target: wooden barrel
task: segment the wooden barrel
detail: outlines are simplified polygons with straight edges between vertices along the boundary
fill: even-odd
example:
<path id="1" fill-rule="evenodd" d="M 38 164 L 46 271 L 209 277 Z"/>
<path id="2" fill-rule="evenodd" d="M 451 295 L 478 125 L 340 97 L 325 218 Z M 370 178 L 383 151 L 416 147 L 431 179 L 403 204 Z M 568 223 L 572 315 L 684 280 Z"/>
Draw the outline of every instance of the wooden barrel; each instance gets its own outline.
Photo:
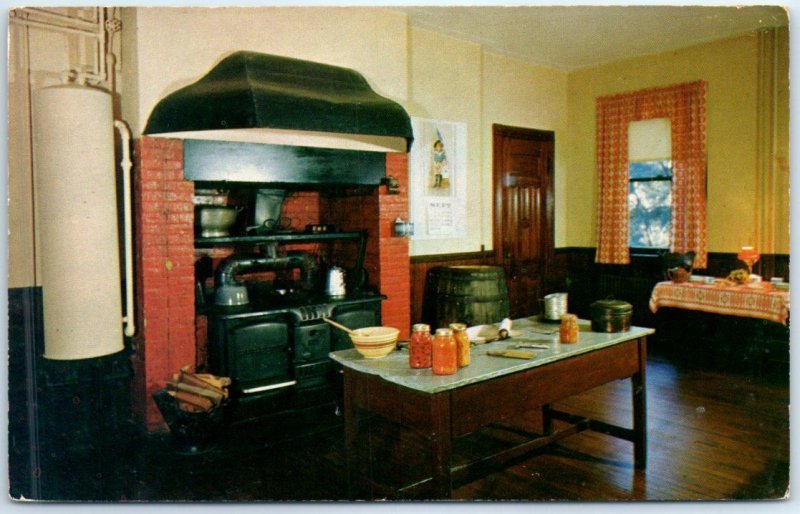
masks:
<path id="1" fill-rule="evenodd" d="M 509 299 L 504 270 L 498 266 L 474 265 L 463 265 L 461 266 L 444 266 L 431 269 L 429 273 L 428 295 L 433 296 L 429 303 L 432 307 L 431 317 L 428 321 L 436 327 L 445 327 L 454 322 L 465 323 L 469 326 L 499 322 L 509 316 Z"/>

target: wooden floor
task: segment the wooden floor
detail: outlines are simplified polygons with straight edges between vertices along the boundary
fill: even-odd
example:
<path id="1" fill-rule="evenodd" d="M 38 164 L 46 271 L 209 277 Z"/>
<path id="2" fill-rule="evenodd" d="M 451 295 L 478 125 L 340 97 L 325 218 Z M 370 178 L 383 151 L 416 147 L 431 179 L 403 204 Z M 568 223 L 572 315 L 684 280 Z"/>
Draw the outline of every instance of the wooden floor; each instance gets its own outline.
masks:
<path id="1" fill-rule="evenodd" d="M 456 500 L 676 500 L 781 499 L 787 494 L 789 478 L 789 393 L 788 380 L 678 368 L 666 360 L 650 358 L 647 372 L 648 416 L 648 469 L 633 470 L 632 444 L 588 431 L 563 441 L 544 453 L 456 489 Z M 159 501 L 227 501 L 340 500 L 345 498 L 343 434 L 340 418 L 330 415 L 315 418 L 323 427 L 315 433 L 301 436 L 293 421 L 273 427 L 243 427 L 230 432 L 206 452 L 193 455 L 177 454 L 169 436 L 146 436 L 74 459 L 62 474 L 43 475 L 43 496 L 50 500 Z M 556 405 L 562 409 L 630 427 L 630 381 L 620 381 L 594 390 Z M 493 444 L 506 436 L 498 429 L 478 444 Z M 536 420 L 525 418 L 522 423 L 536 424 Z"/>
<path id="2" fill-rule="evenodd" d="M 698 500 L 783 498 L 787 493 L 789 476 L 789 392 L 787 386 L 747 376 L 677 369 L 666 361 L 650 359 L 647 372 L 648 416 L 648 464 L 646 470 L 634 471 L 631 443 L 593 432 L 584 432 L 566 440 L 546 453 L 459 489 L 456 495 L 458 499 L 600 500 Z M 601 387 L 557 405 L 566 410 L 630 427 L 630 385 L 626 380 Z"/>

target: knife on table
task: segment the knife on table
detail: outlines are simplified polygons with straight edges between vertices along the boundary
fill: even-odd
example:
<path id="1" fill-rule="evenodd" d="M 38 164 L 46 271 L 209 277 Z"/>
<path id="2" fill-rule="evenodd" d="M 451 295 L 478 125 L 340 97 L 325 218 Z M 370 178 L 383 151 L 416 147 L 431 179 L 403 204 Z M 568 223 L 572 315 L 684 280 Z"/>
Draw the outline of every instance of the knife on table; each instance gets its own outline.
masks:
<path id="1" fill-rule="evenodd" d="M 521 343 L 514 346 L 518 349 L 521 348 L 544 349 L 546 350 L 551 348 L 549 345 L 529 342 L 525 342 Z"/>
<path id="2" fill-rule="evenodd" d="M 530 359 L 534 357 L 534 353 L 533 352 L 517 350 L 490 350 L 485 353 L 489 356 L 504 357 L 522 359 Z"/>
<path id="3" fill-rule="evenodd" d="M 548 335 L 552 335 L 558 333 L 559 329 L 540 328 L 538 327 L 526 327 L 526 329 L 531 331 L 534 332 Z"/>

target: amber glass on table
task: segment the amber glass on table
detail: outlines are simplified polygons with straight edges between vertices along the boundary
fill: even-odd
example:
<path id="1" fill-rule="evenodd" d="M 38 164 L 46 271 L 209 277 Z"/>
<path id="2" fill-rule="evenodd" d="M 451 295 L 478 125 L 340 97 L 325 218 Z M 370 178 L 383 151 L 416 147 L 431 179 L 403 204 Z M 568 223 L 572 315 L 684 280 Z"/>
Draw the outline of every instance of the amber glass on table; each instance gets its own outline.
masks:
<path id="1" fill-rule="evenodd" d="M 457 364 L 458 368 L 468 366 L 470 363 L 470 341 L 469 336 L 466 331 L 467 327 L 466 324 L 460 323 L 451 323 L 450 328 L 453 332 L 453 336 L 457 345 Z"/>
<path id="2" fill-rule="evenodd" d="M 579 328 L 577 315 L 572 314 L 565 314 L 561 316 L 560 339 L 561 343 L 577 343 L 579 340 Z"/>

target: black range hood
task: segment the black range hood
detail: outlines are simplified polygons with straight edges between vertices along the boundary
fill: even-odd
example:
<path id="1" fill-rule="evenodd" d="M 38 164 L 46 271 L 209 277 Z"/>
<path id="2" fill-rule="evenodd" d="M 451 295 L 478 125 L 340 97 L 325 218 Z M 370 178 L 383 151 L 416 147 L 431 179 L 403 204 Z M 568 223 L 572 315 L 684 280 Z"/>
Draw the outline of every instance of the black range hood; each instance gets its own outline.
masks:
<path id="1" fill-rule="evenodd" d="M 198 81 L 171 94 L 160 101 L 151 113 L 144 131 L 145 135 L 200 140 L 226 141 L 334 148 L 353 150 L 406 152 L 410 147 L 413 137 L 409 116 L 401 105 L 374 92 L 361 74 L 350 69 L 286 57 L 243 51 L 227 56 Z"/>

